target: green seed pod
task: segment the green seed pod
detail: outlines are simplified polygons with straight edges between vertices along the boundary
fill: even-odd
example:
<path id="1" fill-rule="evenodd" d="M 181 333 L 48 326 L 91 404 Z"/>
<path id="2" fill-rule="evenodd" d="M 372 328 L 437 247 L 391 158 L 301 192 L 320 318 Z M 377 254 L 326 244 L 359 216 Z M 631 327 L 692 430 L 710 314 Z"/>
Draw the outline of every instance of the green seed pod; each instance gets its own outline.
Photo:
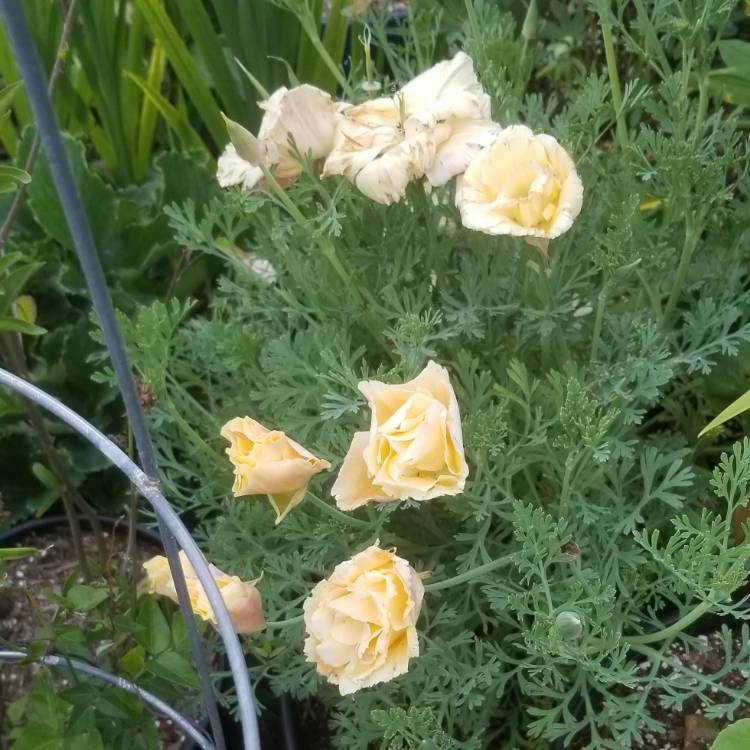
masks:
<path id="1" fill-rule="evenodd" d="M 523 38 L 529 41 L 536 38 L 536 30 L 538 17 L 537 0 L 530 0 L 521 30 L 521 34 Z"/>
<path id="2" fill-rule="evenodd" d="M 240 124 L 233 121 L 227 117 L 222 113 L 229 134 L 230 140 L 241 158 L 256 166 L 261 164 L 260 147 L 257 138 Z"/>
<path id="3" fill-rule="evenodd" d="M 573 640 L 578 639 L 582 635 L 583 629 L 582 621 L 580 617 L 577 613 L 570 611 L 563 611 L 558 614 L 555 619 L 555 628 L 559 636 L 565 640 Z"/>

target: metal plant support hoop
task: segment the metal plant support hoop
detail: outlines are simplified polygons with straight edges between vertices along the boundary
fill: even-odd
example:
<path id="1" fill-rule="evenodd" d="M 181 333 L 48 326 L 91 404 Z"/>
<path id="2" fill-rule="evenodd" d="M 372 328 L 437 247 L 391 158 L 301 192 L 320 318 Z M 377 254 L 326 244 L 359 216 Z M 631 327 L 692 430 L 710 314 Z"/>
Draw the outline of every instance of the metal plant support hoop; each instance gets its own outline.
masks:
<path id="1" fill-rule="evenodd" d="M 54 668 L 65 669 L 85 674 L 129 692 L 137 697 L 151 709 L 167 717 L 198 745 L 203 750 L 210 750 L 214 747 L 213 743 L 209 740 L 182 715 L 156 696 L 125 679 L 93 666 L 81 660 L 55 655 L 44 655 L 34 660 L 35 663 Z M 15 663 L 24 662 L 27 657 L 27 652 L 20 650 L 0 650 L 0 661 Z"/>
<path id="2" fill-rule="evenodd" d="M 133 432 L 143 471 L 122 451 L 96 428 L 66 406 L 34 386 L 4 370 L 0 370 L 0 382 L 52 412 L 88 440 L 126 475 L 155 511 L 165 552 L 169 562 L 201 686 L 202 697 L 213 735 L 213 743 L 200 746 L 222 750 L 226 748 L 204 649 L 196 628 L 178 555 L 178 548 L 184 550 L 206 593 L 217 619 L 218 628 L 226 649 L 236 693 L 245 750 L 260 750 L 255 701 L 242 648 L 226 607 L 202 554 L 177 514 L 159 490 L 158 469 L 144 414 L 138 398 L 129 363 L 91 231 L 67 158 L 34 45 L 22 8 L 21 0 L 0 0 L 0 10 L 35 119 L 42 145 L 48 159 L 54 182 L 107 346 L 119 388 Z"/>

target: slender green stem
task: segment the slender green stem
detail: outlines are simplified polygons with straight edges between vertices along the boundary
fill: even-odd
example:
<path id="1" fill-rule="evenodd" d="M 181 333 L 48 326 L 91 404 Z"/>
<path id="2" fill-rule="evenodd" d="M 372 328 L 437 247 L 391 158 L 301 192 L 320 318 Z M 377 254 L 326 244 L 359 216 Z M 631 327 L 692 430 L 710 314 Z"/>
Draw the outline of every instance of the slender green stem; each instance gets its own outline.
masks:
<path id="1" fill-rule="evenodd" d="M 698 87 L 699 94 L 694 131 L 694 137 L 696 141 L 700 139 L 704 120 L 707 111 L 708 95 L 708 74 L 704 72 L 700 75 Z"/>
<path id="2" fill-rule="evenodd" d="M 642 271 L 638 270 L 637 269 L 636 274 L 644 289 L 655 315 L 660 319 L 662 315 L 661 303 L 657 295 L 652 288 Z"/>
<path id="3" fill-rule="evenodd" d="M 339 259 L 332 241 L 328 237 L 317 235 L 316 239 L 321 251 L 349 290 L 359 301 L 361 304 L 366 305 L 365 297 Z"/>
<path id="4" fill-rule="evenodd" d="M 548 613 L 550 617 L 554 614 L 554 607 L 549 583 L 547 578 L 545 566 L 540 561 L 539 568 L 540 580 L 542 584 L 545 595 L 545 599 L 548 606 Z"/>
<path id="5" fill-rule="evenodd" d="M 653 643 L 671 638 L 677 635 L 711 609 L 713 602 L 709 601 L 704 601 L 670 626 L 650 634 L 638 635 L 626 635 L 622 637 L 624 641 L 632 645 L 642 645 Z"/>
<path id="6" fill-rule="evenodd" d="M 493 571 L 511 564 L 513 559 L 513 555 L 507 555 L 490 562 L 479 566 L 456 576 L 426 585 L 425 589 L 429 591 L 435 591 L 453 587 L 472 580 Z"/>
<path id="7" fill-rule="evenodd" d="M 176 424 L 183 432 L 193 445 L 197 449 L 203 453 L 215 463 L 220 461 L 220 456 L 189 424 L 182 416 L 176 407 L 169 400 L 165 406 L 165 411 L 169 414 Z"/>
<path id="8" fill-rule="evenodd" d="M 571 477 L 573 470 L 577 463 L 579 456 L 576 454 L 570 454 L 566 457 L 562 485 L 560 495 L 559 507 L 562 514 L 567 508 L 571 485 Z"/>
<path id="9" fill-rule="evenodd" d="M 652 22 L 648 12 L 642 0 L 632 0 L 643 28 L 647 46 L 651 45 L 651 50 L 648 50 L 658 58 L 661 68 L 657 68 L 662 78 L 666 79 L 672 72 L 666 53 Z"/>
<path id="10" fill-rule="evenodd" d="M 330 238 L 313 232 L 313 237 L 323 254 L 352 294 L 364 305 L 366 301 L 363 294 L 339 260 L 334 246 Z M 283 206 L 301 228 L 306 228 L 308 223 L 305 217 L 286 192 L 280 185 L 270 170 L 261 166 L 267 184 Z"/>
<path id="11" fill-rule="evenodd" d="M 303 621 L 305 615 L 299 615 L 285 620 L 266 622 L 266 629 L 282 629 L 299 623 Z"/>
<path id="12" fill-rule="evenodd" d="M 354 93 L 346 78 L 343 74 L 340 68 L 332 58 L 328 50 L 319 36 L 318 23 L 308 6 L 307 12 L 302 14 L 299 19 L 306 34 L 313 47 L 318 53 L 323 64 L 329 69 L 336 81 L 340 86 L 347 99 L 351 99 L 354 95 Z"/>
<path id="13" fill-rule="evenodd" d="M 629 142 L 627 127 L 624 119 L 622 93 L 618 71 L 610 24 L 602 23 L 602 33 L 613 104 L 616 118 L 616 132 L 619 145 L 623 149 L 628 148 Z"/>
<path id="14" fill-rule="evenodd" d="M 312 492 L 308 491 L 307 496 L 311 502 L 329 515 L 349 525 L 360 528 L 371 528 L 371 523 L 355 518 L 349 514 L 343 512 L 334 506 L 327 503 Z"/>
<path id="15" fill-rule="evenodd" d="M 590 357 L 590 363 L 596 361 L 601 336 L 601 332 L 603 321 L 604 312 L 606 305 L 608 294 L 608 283 L 606 280 L 599 294 L 595 316 Z"/>
<path id="16" fill-rule="evenodd" d="M 669 297 L 663 312 L 662 319 L 662 326 L 665 327 L 670 324 L 682 291 L 692 257 L 697 246 L 700 235 L 700 231 L 696 231 L 691 222 L 688 218 L 686 225 L 686 235 L 680 260 Z"/>

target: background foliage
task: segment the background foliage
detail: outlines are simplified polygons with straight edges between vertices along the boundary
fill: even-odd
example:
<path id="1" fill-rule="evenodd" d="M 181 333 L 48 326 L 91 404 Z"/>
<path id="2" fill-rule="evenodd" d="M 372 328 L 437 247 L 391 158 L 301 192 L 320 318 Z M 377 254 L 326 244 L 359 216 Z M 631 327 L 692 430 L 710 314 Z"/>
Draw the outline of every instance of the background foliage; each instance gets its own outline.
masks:
<path id="1" fill-rule="evenodd" d="M 636 675 L 635 664 L 658 657 L 668 638 L 642 643 L 643 635 L 701 610 L 738 611 L 730 597 L 744 581 L 747 552 L 736 510 L 745 504 L 750 452 L 740 421 L 698 441 L 700 428 L 747 387 L 750 326 L 747 274 L 749 218 L 747 177 L 748 17 L 743 5 L 728 1 L 625 0 L 534 4 L 421 0 L 406 7 L 407 24 L 394 23 L 389 7 L 366 18 L 378 51 L 376 74 L 387 91 L 460 46 L 471 55 L 501 125 L 520 121 L 556 136 L 574 157 L 585 186 L 584 209 L 573 230 L 552 244 L 550 264 L 516 240 L 463 231 L 448 187 L 428 194 L 415 185 L 404 203 L 387 208 L 367 202 L 346 183 L 303 177 L 288 192 L 305 217 L 299 222 L 270 194 L 217 193 L 210 158 L 225 139 L 217 124 L 219 108 L 251 128 L 257 121 L 254 86 L 233 59 L 238 58 L 264 88 L 304 79 L 362 100 L 364 68 L 357 21 L 346 41 L 347 7 L 320 33 L 315 19 L 321 7 L 301 0 L 246 4 L 254 22 L 229 15 L 234 3 L 103 3 L 82 13 L 72 62 L 56 99 L 82 185 L 148 406 L 167 496 L 199 522 L 205 548 L 216 565 L 248 579 L 259 575 L 271 628 L 246 644 L 256 681 L 327 721 L 334 748 L 544 748 L 557 737 L 595 750 L 633 746 L 657 720 L 644 712 L 648 691 L 661 688 L 676 705 L 699 693 L 717 714 L 731 714 L 746 695 L 709 693 L 710 681 L 696 673 Z M 458 394 L 471 473 L 464 495 L 421 506 L 405 503 L 342 515 L 326 496 L 334 474 L 316 478 L 309 498 L 277 528 L 264 502 L 230 500 L 231 476 L 217 428 L 229 417 L 247 413 L 291 435 L 338 468 L 352 433 L 368 421 L 357 381 L 374 376 L 393 383 L 414 375 L 430 357 L 448 366 Z M 510 565 L 463 585 L 429 590 L 420 622 L 421 655 L 407 676 L 344 700 L 319 680 L 301 652 L 300 604 L 316 581 L 377 538 L 439 582 L 508 555 Z M 36 378 L 101 425 L 122 425 L 105 364 L 94 388 L 87 373 L 100 354 L 63 226 L 40 163 L 10 248 L 44 264 L 28 281 L 46 334 L 27 345 Z M 12 399 L 3 413 L 4 458 L 15 467 L 34 445 Z M 105 476 L 62 434 L 58 440 L 77 483 L 97 498 Z M 21 165 L 27 139 L 22 96 L 0 136 Z M 330 241 L 366 302 L 347 291 L 320 249 Z M 18 515 L 45 505 L 28 491 L 35 477 L 17 472 Z M 738 650 L 726 634 L 727 667 L 746 664 L 750 646 L 744 631 Z M 47 61 L 57 38 L 37 2 L 37 33 L 46 33 Z M 582 623 L 579 638 L 561 626 L 565 612 Z M 275 281 L 256 274 L 258 257 L 274 265 Z M 7 56 L 0 55 L 4 83 L 14 80 Z M 352 62 L 336 65 L 348 43 Z M 284 30 L 283 40 L 256 29 Z"/>

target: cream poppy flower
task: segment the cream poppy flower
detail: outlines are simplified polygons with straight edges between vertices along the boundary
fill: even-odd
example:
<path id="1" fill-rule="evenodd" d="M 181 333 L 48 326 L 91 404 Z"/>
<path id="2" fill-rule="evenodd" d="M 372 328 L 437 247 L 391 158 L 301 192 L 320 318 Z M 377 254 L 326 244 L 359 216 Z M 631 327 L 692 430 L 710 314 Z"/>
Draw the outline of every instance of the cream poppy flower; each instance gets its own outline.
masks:
<path id="1" fill-rule="evenodd" d="M 268 168 L 280 183 L 285 184 L 295 179 L 303 169 L 296 154 L 307 155 L 313 160 L 322 159 L 328 155 L 333 145 L 337 113 L 337 106 L 329 94 L 313 86 L 305 84 L 291 89 L 282 87 L 266 100 L 259 104 L 264 112 L 257 138 L 236 123 L 228 122 L 232 140 L 218 160 L 217 180 L 222 187 L 238 185 L 247 190 L 252 189 L 263 177 L 261 166 Z"/>
<path id="2" fill-rule="evenodd" d="M 356 433 L 331 491 L 340 509 L 349 511 L 373 501 L 387 502 L 410 498 L 421 501 L 462 492 L 469 471 L 464 454 L 459 409 L 446 369 L 431 361 L 415 379 L 400 385 L 390 385 L 377 381 L 359 382 L 359 389 L 365 396 L 372 411 L 370 431 Z"/>
<path id="3" fill-rule="evenodd" d="M 266 494 L 276 513 L 277 524 L 304 498 L 309 482 L 314 475 L 330 468 L 330 463 L 316 457 L 299 444 L 287 437 L 283 432 L 269 430 L 248 416 L 229 420 L 221 429 L 221 435 L 231 443 L 226 452 L 234 468 L 235 477 L 233 491 L 235 497 Z"/>
<path id="4" fill-rule="evenodd" d="M 260 593 L 252 582 L 244 582 L 237 576 L 229 576 L 210 563 L 209 568 L 226 605 L 236 632 L 240 634 L 252 633 L 263 629 L 265 624 Z M 167 558 L 163 556 L 155 556 L 142 564 L 146 574 L 146 585 L 149 593 L 165 596 L 178 603 L 178 599 Z M 216 627 L 217 620 L 203 588 L 185 553 L 181 551 L 179 556 L 193 613 Z"/>
<path id="5" fill-rule="evenodd" d="M 371 199 L 387 205 L 402 199 L 409 181 L 425 176 L 433 186 L 441 185 L 463 170 L 476 153 L 493 140 L 500 129 L 490 118 L 490 101 L 477 80 L 471 59 L 461 52 L 450 60 L 439 63 L 415 78 L 392 97 L 382 97 L 343 110 L 338 124 L 333 148 L 324 165 L 323 176 L 338 174 L 344 175 Z"/>
<path id="6" fill-rule="evenodd" d="M 550 239 L 556 238 L 571 228 L 582 207 L 583 187 L 571 157 L 553 137 L 548 135 L 536 135 L 527 127 L 518 125 L 507 128 L 471 162 L 463 175 L 457 179 L 456 200 L 464 227 L 496 235 L 510 235 L 523 237 L 545 254 Z"/>
<path id="7" fill-rule="evenodd" d="M 348 695 L 360 689 L 390 680 L 408 671 L 408 659 L 420 655 L 416 627 L 424 592 L 421 578 L 405 559 L 374 545 L 337 566 L 329 578 L 318 583 L 304 604 L 304 618 L 307 634 L 304 649 L 307 660 L 316 664 L 317 671 L 338 687 L 341 695 Z"/>

